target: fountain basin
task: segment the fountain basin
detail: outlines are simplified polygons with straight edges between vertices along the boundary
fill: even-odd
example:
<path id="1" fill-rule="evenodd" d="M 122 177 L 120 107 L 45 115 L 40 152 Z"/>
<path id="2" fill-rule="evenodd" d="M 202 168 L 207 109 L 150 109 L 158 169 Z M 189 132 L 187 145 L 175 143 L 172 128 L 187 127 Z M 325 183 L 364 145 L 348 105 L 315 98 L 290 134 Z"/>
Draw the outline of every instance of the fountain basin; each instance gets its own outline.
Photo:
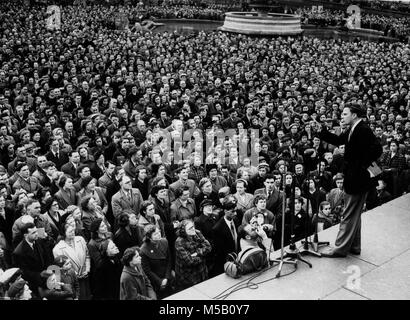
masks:
<path id="1" fill-rule="evenodd" d="M 253 35 L 297 35 L 302 33 L 303 31 L 301 27 L 301 18 L 297 15 L 274 13 L 243 12 L 242 12 L 226 12 L 223 26 L 218 28 L 218 29 L 222 31 Z"/>

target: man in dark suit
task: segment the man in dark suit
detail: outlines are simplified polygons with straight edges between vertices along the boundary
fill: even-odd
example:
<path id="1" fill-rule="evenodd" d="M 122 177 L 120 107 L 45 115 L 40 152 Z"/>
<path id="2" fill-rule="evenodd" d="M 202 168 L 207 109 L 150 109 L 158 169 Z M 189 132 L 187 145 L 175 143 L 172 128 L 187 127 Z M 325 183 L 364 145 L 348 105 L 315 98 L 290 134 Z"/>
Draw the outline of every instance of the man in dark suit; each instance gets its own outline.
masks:
<path id="1" fill-rule="evenodd" d="M 59 143 L 58 139 L 54 139 L 51 143 L 49 152 L 47 152 L 46 157 L 49 161 L 51 161 L 55 163 L 57 170 L 60 170 L 62 166 L 63 165 L 67 163 L 69 161 L 67 153 L 61 150 L 60 149 Z"/>
<path id="2" fill-rule="evenodd" d="M 327 193 L 328 191 L 329 193 L 332 188 L 332 176 L 331 172 L 325 170 L 326 166 L 326 160 L 322 159 L 323 160 L 320 160 L 317 166 L 318 169 L 310 172 L 310 177 L 315 178 L 317 181 L 317 187 Z"/>
<path id="3" fill-rule="evenodd" d="M 73 150 L 68 154 L 69 158 L 69 162 L 61 166 L 61 171 L 70 176 L 76 181 L 78 177 L 77 170 L 78 167 L 80 163 L 80 156 L 78 151 Z"/>
<path id="4" fill-rule="evenodd" d="M 52 251 L 47 242 L 39 238 L 37 227 L 32 223 L 30 222 L 25 224 L 22 230 L 24 238 L 15 249 L 12 256 L 14 265 L 22 270 L 24 279 L 28 281 L 30 289 L 38 296 L 38 288 L 41 283 L 40 273 L 53 263 L 53 256 Z"/>
<path id="5" fill-rule="evenodd" d="M 367 169 L 382 153 L 382 147 L 369 127 L 362 119 L 366 113 L 360 105 L 348 103 L 343 110 L 342 116 L 342 123 L 351 128 L 338 136 L 327 131 L 327 129 L 319 124 L 317 129 L 320 133 L 320 137 L 325 141 L 336 146 L 345 145 L 344 163 L 343 168 L 345 196 L 345 206 L 338 234 L 335 243 L 335 247 L 322 252 L 322 256 L 331 257 L 345 257 L 349 252 L 353 254 L 360 254 L 361 250 L 361 213 L 368 193 L 370 189 L 374 188 L 376 182 Z"/>
<path id="6" fill-rule="evenodd" d="M 236 126 L 237 122 L 241 120 L 238 116 L 237 118 L 237 111 L 235 108 L 231 108 L 229 111 L 230 116 L 222 122 L 222 126 L 225 130 L 230 129 L 236 129 Z"/>
<path id="7" fill-rule="evenodd" d="M 215 263 L 214 272 L 209 272 L 216 275 L 224 272 L 224 265 L 227 260 L 227 255 L 233 252 L 237 253 L 239 248 L 239 241 L 237 231 L 238 227 L 240 223 L 236 218 L 236 198 L 232 195 L 227 195 L 224 199 L 224 203 L 223 207 L 224 211 L 224 216 L 217 222 L 213 228 L 213 235 L 215 254 Z"/>
<path id="8" fill-rule="evenodd" d="M 254 193 L 255 196 L 259 194 L 261 194 L 265 195 L 267 199 L 266 202 L 266 209 L 270 211 L 277 217 L 282 213 L 283 194 L 276 188 L 274 184 L 275 182 L 273 175 L 269 174 L 264 177 L 264 182 L 265 188 L 257 189 Z"/>

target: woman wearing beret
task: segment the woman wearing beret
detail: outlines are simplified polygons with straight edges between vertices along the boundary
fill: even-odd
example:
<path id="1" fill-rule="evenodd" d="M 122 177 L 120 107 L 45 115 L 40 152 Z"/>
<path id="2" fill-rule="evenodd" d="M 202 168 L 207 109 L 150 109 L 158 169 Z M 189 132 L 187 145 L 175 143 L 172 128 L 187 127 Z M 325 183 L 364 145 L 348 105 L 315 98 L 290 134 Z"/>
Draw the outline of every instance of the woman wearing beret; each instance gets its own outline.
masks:
<path id="1" fill-rule="evenodd" d="M 141 248 L 141 252 L 140 253 L 142 261 L 142 266 L 145 273 L 148 277 L 158 297 L 163 298 L 171 294 L 173 283 L 175 279 L 175 273 L 172 269 L 172 262 L 171 253 L 169 248 L 167 239 L 162 236 L 159 228 L 152 224 L 148 224 L 144 230 L 145 234 L 144 243 Z"/>
<path id="2" fill-rule="evenodd" d="M 121 275 L 120 282 L 120 300 L 156 300 L 156 295 L 148 278 L 146 274 L 145 274 L 141 265 L 141 260 L 140 251 L 138 247 L 132 247 L 125 250 L 122 260 L 124 267 Z"/>

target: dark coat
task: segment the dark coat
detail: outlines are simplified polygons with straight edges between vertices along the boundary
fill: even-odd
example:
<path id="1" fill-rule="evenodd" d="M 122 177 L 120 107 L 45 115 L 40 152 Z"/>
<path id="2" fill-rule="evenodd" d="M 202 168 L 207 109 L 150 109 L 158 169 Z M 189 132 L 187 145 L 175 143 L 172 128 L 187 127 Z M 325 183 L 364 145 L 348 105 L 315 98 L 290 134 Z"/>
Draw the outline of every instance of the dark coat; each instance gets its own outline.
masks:
<path id="1" fill-rule="evenodd" d="M 112 205 L 111 201 L 113 196 L 121 189 L 120 183 L 114 178 L 112 181 L 107 184 L 106 189 L 106 197 L 108 204 L 108 209 L 106 215 L 107 219 L 111 225 L 115 228 L 116 228 L 115 224 L 115 220 L 112 209 Z"/>
<path id="2" fill-rule="evenodd" d="M 207 216 L 203 214 L 199 216 L 194 218 L 196 229 L 200 230 L 206 239 L 212 244 L 213 242 L 213 228 L 217 222 L 217 218 L 214 216 Z"/>
<path id="3" fill-rule="evenodd" d="M 168 242 L 164 237 L 155 244 L 152 242 L 146 242 L 142 245 L 140 254 L 142 259 L 142 266 L 145 273 L 149 278 L 151 283 L 154 288 L 155 292 L 159 292 L 162 281 L 166 278 L 170 282 L 172 275 L 172 263 L 171 254 L 169 249 Z"/>
<path id="4" fill-rule="evenodd" d="M 13 209 L 8 207 L 5 207 L 5 216 L 0 215 L 0 232 L 3 232 L 3 234 L 8 244 L 11 245 L 12 243 L 12 227 L 14 223 L 15 219 L 14 213 L 15 215 L 15 213 Z"/>
<path id="5" fill-rule="evenodd" d="M 137 178 L 136 178 L 133 184 L 133 188 L 134 187 L 140 190 L 143 200 L 147 200 L 149 195 L 148 190 L 149 187 L 148 178 L 144 179 L 144 181 L 142 182 Z"/>
<path id="6" fill-rule="evenodd" d="M 67 191 L 61 189 L 54 195 L 58 203 L 60 208 L 64 210 L 70 205 L 77 205 L 78 201 L 77 192 L 73 189 L 71 189 Z"/>
<path id="7" fill-rule="evenodd" d="M 155 213 L 159 215 L 164 225 L 164 230 L 167 240 L 168 240 L 171 251 L 174 251 L 174 245 L 176 238 L 173 222 L 171 218 L 170 207 L 171 203 L 167 201 L 163 203 L 154 197 L 153 200 L 155 209 Z"/>
<path id="8" fill-rule="evenodd" d="M 308 213 L 312 212 L 313 214 L 317 214 L 319 211 L 319 206 L 321 202 L 326 201 L 326 193 L 320 190 L 316 189 L 314 193 L 307 192 L 309 193 L 303 195 L 308 199 L 309 203 Z"/>
<path id="9" fill-rule="evenodd" d="M 99 300 L 117 300 L 119 296 L 119 286 L 121 270 L 121 265 L 118 254 L 113 257 L 109 257 L 106 252 L 108 244 L 108 239 L 91 239 L 87 246 L 89 251 L 91 262 L 91 273 L 92 291 L 94 299 Z"/>
<path id="10" fill-rule="evenodd" d="M 130 226 L 130 232 L 129 232 L 124 228 L 119 228 L 116 232 L 113 238 L 114 243 L 116 244 L 119 250 L 120 256 L 122 256 L 125 250 L 128 248 L 135 246 L 141 246 L 143 239 L 144 230 L 139 226 Z"/>
<path id="11" fill-rule="evenodd" d="M 312 221 L 309 217 L 307 213 L 302 209 L 298 214 L 293 216 L 293 225 L 294 241 L 296 242 L 302 239 L 304 239 L 306 234 L 311 235 L 313 231 Z M 291 217 L 290 212 L 287 212 L 285 222 L 285 246 L 289 244 L 291 233 Z"/>
<path id="12" fill-rule="evenodd" d="M 371 187 L 375 185 L 375 179 L 371 179 L 367 169 L 373 161 L 379 158 L 382 153 L 382 148 L 369 126 L 362 121 L 360 121 L 355 128 L 351 136 L 350 141 L 348 141 L 349 129 L 338 136 L 329 132 L 325 128 L 320 133 L 320 138 L 329 143 L 338 146 L 344 144 L 345 146 L 344 162 L 343 166 L 344 180 L 344 188 L 346 193 L 351 194 L 360 194 L 368 191 Z"/>
<path id="13" fill-rule="evenodd" d="M 77 174 L 77 170 L 74 166 L 72 162 L 69 162 L 61 166 L 61 171 L 70 176 L 75 180 L 77 180 L 78 176 Z M 77 167 L 78 169 L 78 164 Z"/>
<path id="14" fill-rule="evenodd" d="M 93 163 L 92 163 L 90 167 L 91 175 L 93 177 L 98 180 L 98 179 L 104 175 L 105 171 L 102 170 L 95 162 Z"/>
<path id="15" fill-rule="evenodd" d="M 138 270 L 132 268 L 128 266 L 125 266 L 122 272 L 120 279 L 120 300 L 156 300 L 156 295 L 149 280 L 147 276 L 143 271 L 141 267 L 138 267 Z"/>
<path id="16" fill-rule="evenodd" d="M 40 239 L 37 240 L 34 245 L 34 249 L 31 248 L 27 241 L 23 239 L 17 246 L 14 251 L 12 256 L 13 264 L 14 265 L 22 270 L 24 279 L 28 281 L 30 289 L 37 294 L 38 292 L 38 288 L 42 282 L 42 278 L 40 277 L 40 273 L 45 270 L 53 263 L 54 259 L 52 252 L 52 250 L 47 242 Z"/>
<path id="17" fill-rule="evenodd" d="M 267 198 L 266 205 L 266 209 L 267 209 L 272 212 L 275 216 L 276 217 L 282 214 L 283 198 L 283 192 L 278 191 L 276 188 L 273 190 L 271 195 L 269 198 L 268 196 L 266 188 L 261 188 L 263 189 L 257 189 L 254 194 L 255 196 L 258 194 L 262 194 L 266 196 Z"/>
<path id="18" fill-rule="evenodd" d="M 216 274 L 224 273 L 224 265 L 227 260 L 227 255 L 233 252 L 237 253 L 239 248 L 239 239 L 237 239 L 237 246 L 235 246 L 235 242 L 230 229 L 225 221 L 224 216 L 218 221 L 213 228 L 213 234 L 215 257 L 215 270 Z M 240 222 L 235 219 L 233 219 L 237 231 Z"/>
<path id="19" fill-rule="evenodd" d="M 58 157 L 54 156 L 54 155 L 51 150 L 46 154 L 46 156 L 47 160 L 52 161 L 56 166 L 57 170 L 61 170 L 61 167 L 69 161 L 69 158 L 67 153 L 62 151 L 62 150 L 59 151 L 59 155 Z"/>

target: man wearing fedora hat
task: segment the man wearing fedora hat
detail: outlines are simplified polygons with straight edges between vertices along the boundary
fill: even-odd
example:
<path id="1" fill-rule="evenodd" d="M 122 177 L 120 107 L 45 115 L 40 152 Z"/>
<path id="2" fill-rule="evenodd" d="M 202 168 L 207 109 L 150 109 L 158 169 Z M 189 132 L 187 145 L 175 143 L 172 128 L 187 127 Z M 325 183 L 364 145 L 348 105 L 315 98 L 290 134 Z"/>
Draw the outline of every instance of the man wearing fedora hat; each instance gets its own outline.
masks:
<path id="1" fill-rule="evenodd" d="M 338 234 L 335 243 L 335 247 L 322 252 L 322 256 L 329 257 L 344 257 L 349 253 L 356 254 L 360 254 L 361 250 L 361 214 L 368 192 L 374 185 L 374 180 L 368 168 L 382 154 L 382 148 L 375 136 L 369 127 L 362 119 L 365 115 L 365 110 L 359 105 L 355 103 L 348 103 L 343 110 L 342 116 L 342 123 L 350 128 L 338 136 L 329 132 L 326 127 L 319 124 L 317 129 L 321 139 L 336 146 L 345 145 L 344 166 L 343 172 L 344 176 L 345 202 L 345 206 Z"/>

